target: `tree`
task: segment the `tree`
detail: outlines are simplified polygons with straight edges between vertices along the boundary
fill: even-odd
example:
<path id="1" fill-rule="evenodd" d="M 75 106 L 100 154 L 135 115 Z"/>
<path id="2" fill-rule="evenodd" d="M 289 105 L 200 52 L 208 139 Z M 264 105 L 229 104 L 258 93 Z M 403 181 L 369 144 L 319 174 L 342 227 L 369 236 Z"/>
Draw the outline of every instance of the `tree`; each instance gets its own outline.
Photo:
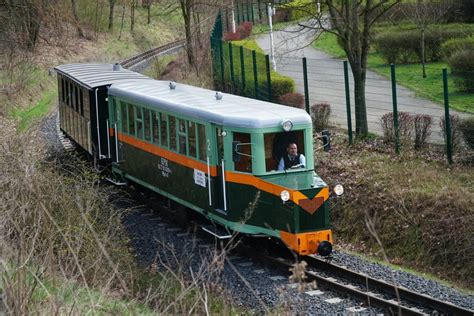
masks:
<path id="1" fill-rule="evenodd" d="M 108 29 L 111 30 L 113 29 L 114 10 L 116 0 L 109 0 L 109 18 Z"/>
<path id="2" fill-rule="evenodd" d="M 426 74 L 425 65 L 426 61 L 425 54 L 425 33 L 431 24 L 442 22 L 442 20 L 452 7 L 452 2 L 448 0 L 439 1 L 417 0 L 417 2 L 412 4 L 408 3 L 401 7 L 404 14 L 420 31 L 420 56 L 422 67 L 422 74 L 423 78 L 426 78 Z"/>
<path id="3" fill-rule="evenodd" d="M 339 43 L 345 52 L 350 65 L 354 80 L 354 97 L 355 103 L 356 135 L 360 137 L 365 137 L 368 133 L 367 115 L 366 104 L 365 91 L 367 64 L 368 53 L 370 48 L 371 31 L 374 24 L 379 18 L 402 0 L 326 0 L 324 1 L 332 28 L 328 27 L 324 20 L 327 14 L 319 14 L 316 16 L 320 29 L 332 33 L 336 35 Z"/>
<path id="4" fill-rule="evenodd" d="M 188 61 L 190 65 L 194 67 L 196 64 L 192 38 L 191 25 L 192 21 L 191 20 L 194 0 L 179 0 L 185 27 L 186 45 L 186 49 Z"/>
<path id="5" fill-rule="evenodd" d="M 80 37 L 84 38 L 84 33 L 81 27 L 79 18 L 77 13 L 76 4 L 76 0 L 71 0 L 71 5 L 73 16 L 75 22 L 78 35 Z"/>

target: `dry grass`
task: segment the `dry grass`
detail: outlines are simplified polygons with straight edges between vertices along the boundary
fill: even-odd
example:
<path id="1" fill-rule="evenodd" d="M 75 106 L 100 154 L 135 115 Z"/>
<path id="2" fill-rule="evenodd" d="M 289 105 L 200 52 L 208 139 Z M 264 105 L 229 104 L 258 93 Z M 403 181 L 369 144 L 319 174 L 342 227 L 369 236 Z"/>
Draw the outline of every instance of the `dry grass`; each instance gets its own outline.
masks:
<path id="1" fill-rule="evenodd" d="M 111 190 L 99 185 L 98 177 L 86 163 L 72 156 L 68 156 L 63 159 L 51 158 L 39 143 L 39 138 L 32 132 L 19 135 L 14 132 L 2 135 L 0 139 L 0 188 L 2 192 L 0 198 L 0 294 L 3 298 L 3 306 L 0 300 L 0 312 L 9 314 L 52 313 L 70 314 L 101 313 L 151 314 L 158 313 L 185 314 L 192 313 L 206 314 L 232 311 L 232 307 L 215 291 L 216 278 L 226 254 L 216 252 L 207 257 L 198 270 L 189 272 L 188 268 L 175 261 L 158 260 L 147 272 L 137 266 L 122 224 L 123 210 L 117 210 L 109 200 Z M 172 252 L 167 253 L 172 257 L 178 257 Z"/>
<path id="2" fill-rule="evenodd" d="M 348 148 L 346 143 L 336 140 L 331 155 L 319 153 L 319 174 L 331 184 L 342 183 L 345 188 L 345 194 L 334 207 L 332 213 L 334 228 L 337 237 L 342 238 L 380 258 L 384 250 L 392 263 L 408 265 L 456 282 L 463 286 L 472 286 L 474 279 L 473 253 L 474 245 L 472 237 L 474 233 L 474 190 L 474 174 L 470 165 L 456 164 L 448 167 L 443 159 L 430 161 L 411 152 L 403 153 L 399 156 L 395 156 L 382 149 L 374 150 L 379 144 L 360 143 Z M 371 223 L 371 230 L 367 230 L 367 223 Z"/>

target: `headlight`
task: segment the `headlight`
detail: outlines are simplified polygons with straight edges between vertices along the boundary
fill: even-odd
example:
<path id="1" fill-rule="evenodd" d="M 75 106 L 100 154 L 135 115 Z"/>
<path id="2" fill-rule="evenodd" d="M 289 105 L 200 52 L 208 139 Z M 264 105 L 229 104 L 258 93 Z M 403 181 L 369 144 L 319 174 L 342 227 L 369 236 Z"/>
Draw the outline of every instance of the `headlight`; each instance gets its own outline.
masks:
<path id="1" fill-rule="evenodd" d="M 293 123 L 289 120 L 286 120 L 282 122 L 282 126 L 283 130 L 287 132 L 291 131 L 293 127 Z"/>
<path id="2" fill-rule="evenodd" d="M 280 196 L 283 202 L 284 202 L 288 201 L 290 197 L 290 193 L 286 190 L 282 190 L 284 191 L 281 191 Z"/>
<path id="3" fill-rule="evenodd" d="M 335 186 L 334 189 L 335 194 L 338 196 L 342 195 L 344 193 L 344 189 L 342 185 L 339 184 Z"/>

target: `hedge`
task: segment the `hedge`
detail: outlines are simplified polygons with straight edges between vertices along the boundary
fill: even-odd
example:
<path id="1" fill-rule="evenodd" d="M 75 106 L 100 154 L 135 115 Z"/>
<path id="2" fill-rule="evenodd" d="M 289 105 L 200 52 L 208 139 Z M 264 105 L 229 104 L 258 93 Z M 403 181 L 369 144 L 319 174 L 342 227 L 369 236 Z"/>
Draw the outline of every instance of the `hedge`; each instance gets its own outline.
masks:
<path id="1" fill-rule="evenodd" d="M 387 63 L 412 63 L 419 62 L 421 58 L 421 31 L 417 29 L 412 30 L 388 31 L 381 32 L 376 35 L 373 42 L 377 51 L 380 52 Z M 425 31 L 425 61 L 430 62 L 439 61 L 442 57 L 442 43 L 450 39 L 466 38 L 466 30 L 455 30 L 450 28 L 444 29 L 437 28 Z"/>
<path id="2" fill-rule="evenodd" d="M 469 92 L 474 92 L 474 50 L 462 50 L 454 54 L 449 58 L 448 62 L 451 67 L 452 73 L 456 86 L 460 91 Z"/>
<path id="3" fill-rule="evenodd" d="M 442 44 L 442 55 L 447 58 L 448 58 L 458 52 L 464 50 L 474 50 L 474 36 L 468 36 L 470 37 L 462 38 L 457 38 L 448 40 Z"/>

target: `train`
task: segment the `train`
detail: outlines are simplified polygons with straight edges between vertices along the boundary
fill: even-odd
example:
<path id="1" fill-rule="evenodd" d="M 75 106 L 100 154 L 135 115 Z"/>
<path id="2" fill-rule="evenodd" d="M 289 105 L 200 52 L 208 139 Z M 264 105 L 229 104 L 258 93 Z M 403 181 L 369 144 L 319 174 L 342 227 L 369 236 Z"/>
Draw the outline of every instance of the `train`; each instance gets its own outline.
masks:
<path id="1" fill-rule="evenodd" d="M 89 63 L 85 64 L 68 64 L 55 67 L 58 83 L 59 115 L 61 131 L 99 164 L 108 165 L 116 182 L 138 184 L 200 214 L 227 231 L 253 237 L 266 237 L 282 242 L 296 254 L 329 256 L 332 252 L 333 238 L 330 224 L 329 187 L 314 170 L 312 119 L 304 110 L 173 82 L 155 80 L 143 75 L 123 68 L 118 64 Z M 297 148 L 298 163 L 289 163 L 289 147 Z M 225 237 L 209 230 L 217 237 Z"/>

